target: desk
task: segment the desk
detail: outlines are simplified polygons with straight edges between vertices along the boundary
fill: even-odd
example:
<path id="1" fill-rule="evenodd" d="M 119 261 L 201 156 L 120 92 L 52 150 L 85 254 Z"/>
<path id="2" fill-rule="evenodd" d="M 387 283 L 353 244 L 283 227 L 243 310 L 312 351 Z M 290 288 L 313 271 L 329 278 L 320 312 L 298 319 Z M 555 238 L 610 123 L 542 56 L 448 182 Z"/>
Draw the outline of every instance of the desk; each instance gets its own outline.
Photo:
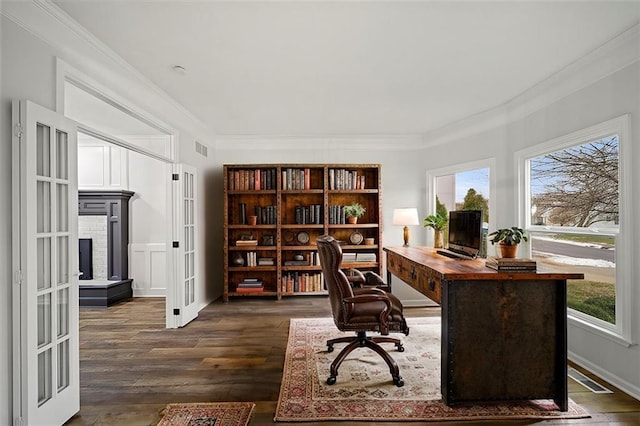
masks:
<path id="1" fill-rule="evenodd" d="M 540 399 L 553 399 L 562 411 L 568 410 L 567 370 L 567 330 L 566 285 L 567 279 L 584 279 L 583 274 L 569 274 L 543 270 L 539 266 L 537 272 L 504 273 L 493 270 L 484 266 L 484 259 L 472 260 L 453 259 L 437 254 L 434 249 L 423 247 L 386 247 L 388 283 L 392 274 L 441 305 L 442 325 L 441 354 L 442 358 L 441 387 L 443 400 L 447 405 L 480 402 Z"/>

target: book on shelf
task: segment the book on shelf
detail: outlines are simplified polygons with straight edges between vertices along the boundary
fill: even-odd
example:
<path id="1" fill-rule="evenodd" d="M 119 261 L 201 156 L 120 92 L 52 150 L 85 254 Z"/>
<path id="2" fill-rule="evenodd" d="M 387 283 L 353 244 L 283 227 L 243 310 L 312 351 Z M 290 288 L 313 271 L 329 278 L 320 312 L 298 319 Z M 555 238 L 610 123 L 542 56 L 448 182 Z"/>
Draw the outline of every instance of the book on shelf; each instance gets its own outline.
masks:
<path id="1" fill-rule="evenodd" d="M 237 245 L 235 246 L 257 246 L 258 242 L 257 240 L 237 240 L 235 244 Z"/>
<path id="2" fill-rule="evenodd" d="M 343 253 L 343 256 L 342 261 L 345 262 L 356 262 L 357 254 L 355 253 Z"/>
<path id="3" fill-rule="evenodd" d="M 258 266 L 271 266 L 275 265 L 275 261 L 274 258 L 258 258 L 257 263 Z"/>
<path id="4" fill-rule="evenodd" d="M 357 252 L 355 261 L 358 262 L 376 262 L 377 258 L 375 253 L 358 253 Z"/>
<path id="5" fill-rule="evenodd" d="M 534 271 L 537 269 L 537 265 L 536 261 L 531 259 L 517 258 L 506 258 L 488 257 L 485 262 L 485 265 L 490 268 L 501 271 Z"/>
<path id="6" fill-rule="evenodd" d="M 260 293 L 264 292 L 264 287 L 260 286 L 261 287 L 242 287 L 238 286 L 236 289 L 236 293 Z"/>

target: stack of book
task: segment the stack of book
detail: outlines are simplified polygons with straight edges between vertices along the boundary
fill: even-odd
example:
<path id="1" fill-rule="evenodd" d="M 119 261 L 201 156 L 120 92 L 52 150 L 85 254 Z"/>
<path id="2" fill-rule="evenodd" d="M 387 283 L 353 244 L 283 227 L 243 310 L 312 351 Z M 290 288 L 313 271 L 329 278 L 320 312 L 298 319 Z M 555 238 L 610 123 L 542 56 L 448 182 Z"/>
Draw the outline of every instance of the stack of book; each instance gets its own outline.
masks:
<path id="1" fill-rule="evenodd" d="M 275 261 L 274 258 L 270 257 L 261 257 L 257 259 L 257 265 L 260 266 L 273 266 L 275 265 Z"/>
<path id="2" fill-rule="evenodd" d="M 515 258 L 505 258 L 487 257 L 485 264 L 488 267 L 498 271 L 509 272 L 527 272 L 536 271 L 536 261 L 531 259 Z"/>
<path id="3" fill-rule="evenodd" d="M 257 278 L 245 278 L 242 282 L 238 284 L 236 291 L 238 293 L 253 293 L 264 292 L 263 282 Z"/>
<path id="4" fill-rule="evenodd" d="M 356 262 L 376 262 L 377 258 L 375 253 L 357 253 L 356 256 Z"/>

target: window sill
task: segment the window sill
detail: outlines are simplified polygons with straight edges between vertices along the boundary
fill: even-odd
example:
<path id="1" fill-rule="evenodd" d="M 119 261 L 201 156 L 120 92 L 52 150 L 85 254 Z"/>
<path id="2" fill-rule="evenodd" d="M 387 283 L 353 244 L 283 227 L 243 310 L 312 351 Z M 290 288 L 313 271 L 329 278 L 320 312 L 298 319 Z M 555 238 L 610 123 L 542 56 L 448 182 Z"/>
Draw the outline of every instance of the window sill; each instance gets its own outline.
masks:
<path id="1" fill-rule="evenodd" d="M 587 320 L 571 314 L 568 315 L 568 324 L 574 326 L 578 327 L 593 334 L 604 338 L 627 348 L 636 344 L 630 339 L 631 338 L 618 334 L 616 331 L 605 328 Z"/>

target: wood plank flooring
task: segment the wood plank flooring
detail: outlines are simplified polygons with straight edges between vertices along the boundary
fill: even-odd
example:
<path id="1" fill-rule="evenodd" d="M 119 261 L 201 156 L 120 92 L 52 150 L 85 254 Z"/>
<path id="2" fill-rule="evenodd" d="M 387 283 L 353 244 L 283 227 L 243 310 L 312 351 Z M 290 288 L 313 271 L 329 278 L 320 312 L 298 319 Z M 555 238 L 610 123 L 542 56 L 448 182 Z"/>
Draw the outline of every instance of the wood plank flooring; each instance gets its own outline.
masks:
<path id="1" fill-rule="evenodd" d="M 167 403 L 218 401 L 251 401 L 257 403 L 250 425 L 272 425 L 279 392 L 290 318 L 315 317 L 330 317 L 327 297 L 294 297 L 281 300 L 258 298 L 234 298 L 228 303 L 214 302 L 201 311 L 197 319 L 182 329 L 164 329 L 164 299 L 148 298 L 134 298 L 108 308 L 82 308 L 80 314 L 81 411 L 69 421 L 66 425 L 155 425 Z M 640 425 L 640 402 L 619 391 L 600 379 L 592 377 L 615 392 L 611 394 L 595 394 L 569 378 L 570 397 L 591 413 L 591 419 L 556 421 L 545 424 Z M 404 308 L 407 317 L 440 316 L 439 308 Z M 490 422 L 508 425 L 537 423 L 532 421 Z M 326 425 L 331 422 L 298 423 L 305 426 Z M 479 422 L 449 423 L 472 425 Z M 375 425 L 376 423 L 356 423 L 347 424 Z"/>

